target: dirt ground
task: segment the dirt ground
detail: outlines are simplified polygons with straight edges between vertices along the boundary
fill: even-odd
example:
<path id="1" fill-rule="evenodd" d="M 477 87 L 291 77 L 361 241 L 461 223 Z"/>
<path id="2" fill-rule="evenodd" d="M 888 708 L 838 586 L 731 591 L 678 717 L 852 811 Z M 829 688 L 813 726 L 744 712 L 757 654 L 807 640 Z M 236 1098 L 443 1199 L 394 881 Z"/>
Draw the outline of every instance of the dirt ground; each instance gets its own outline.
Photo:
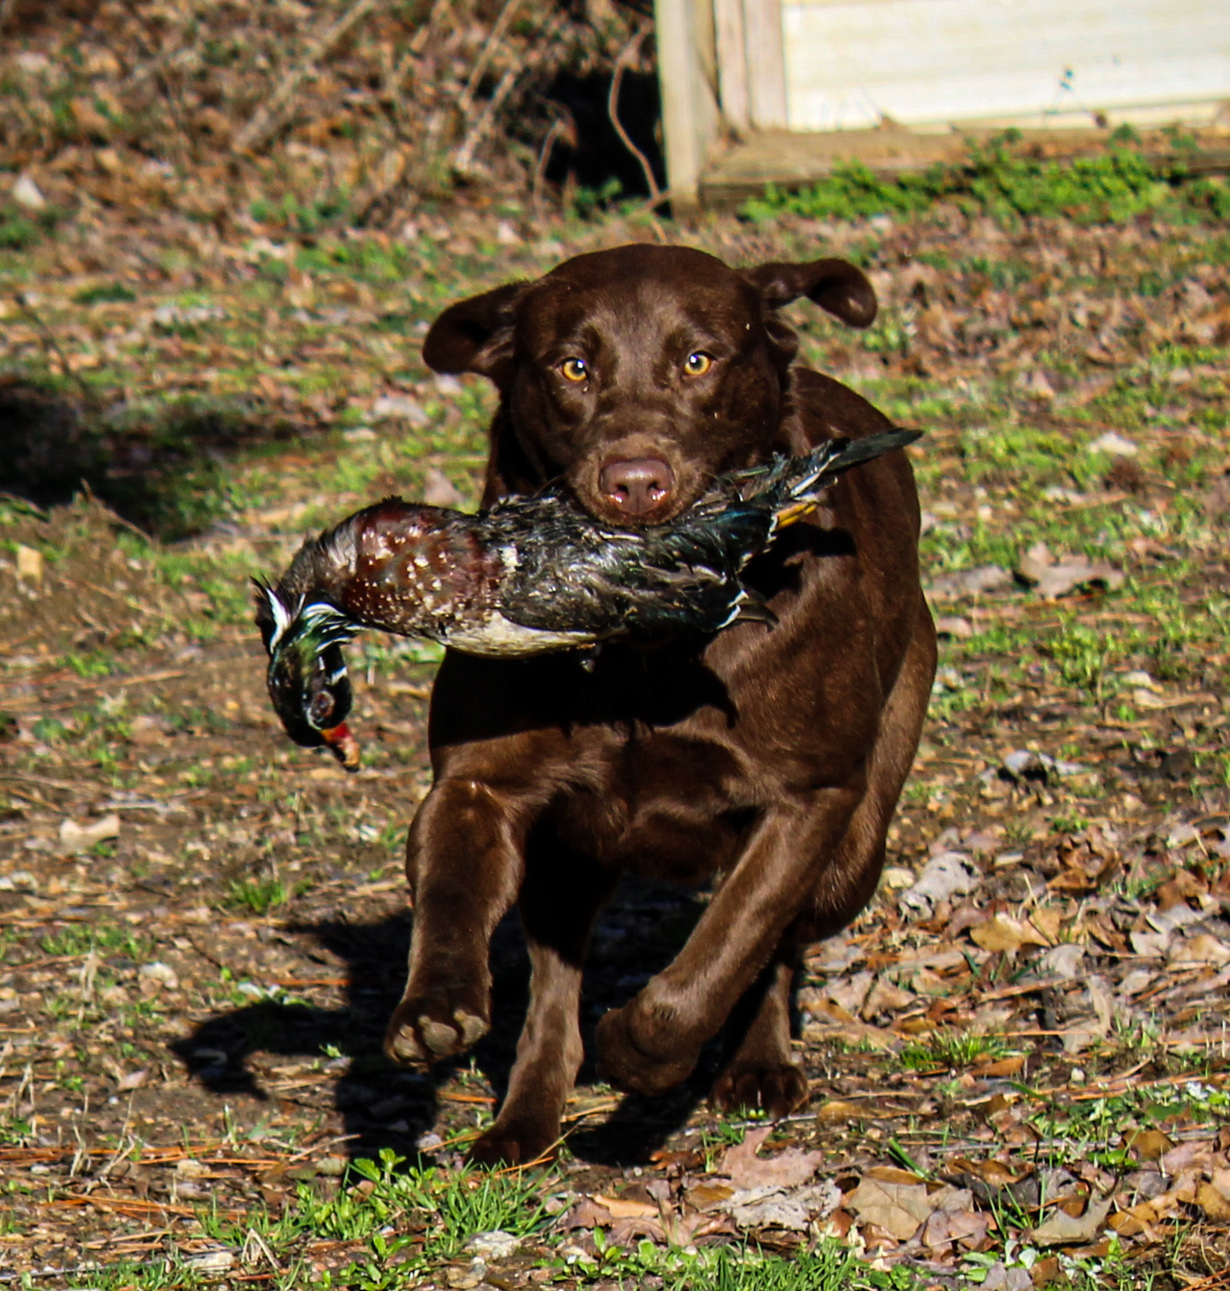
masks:
<path id="1" fill-rule="evenodd" d="M 1216 225 L 1002 226 L 942 208 L 908 222 L 747 224 L 726 216 L 683 228 L 637 214 L 592 224 L 480 208 L 389 234 L 274 241 L 256 229 L 224 239 L 167 213 L 141 226 L 86 219 L 0 261 L 4 414 L 14 446 L 0 536 L 0 1276 L 35 1286 L 183 1286 L 211 1273 L 233 1286 L 722 1285 L 704 1253 L 734 1242 L 765 1287 L 806 1250 L 857 1255 L 832 1286 L 1229 1286 L 1230 739 L 1227 735 L 1230 241 Z M 424 325 L 448 300 L 595 246 L 658 237 L 701 245 L 734 262 L 846 253 L 869 268 L 883 305 L 871 332 L 842 332 L 805 304 L 791 308 L 806 357 L 928 435 L 911 451 L 923 491 L 925 575 L 942 632 L 941 677 L 879 895 L 846 936 L 812 951 L 800 982 L 797 1052 L 812 1085 L 808 1105 L 778 1127 L 716 1116 L 704 1102 L 716 1055 L 684 1090 L 657 1102 L 619 1096 L 583 1069 L 559 1162 L 528 1180 L 548 1208 L 511 1249 L 475 1247 L 441 1199 L 502 1092 L 524 1001 L 525 965 L 514 920 L 496 937 L 496 1029 L 470 1057 L 424 1076 L 394 1069 L 378 1045 L 401 985 L 411 920 L 400 868 L 406 826 L 430 782 L 424 744 L 432 650 L 371 638 L 353 647 L 364 767 L 355 776 L 286 742 L 263 693 L 262 649 L 249 620 L 249 574 L 277 572 L 303 533 L 389 490 L 473 504 L 490 398 L 477 383 L 432 380 L 416 355 Z M 592 948 L 584 1007 L 585 1033 L 678 947 L 704 896 L 629 884 L 603 919 Z M 362 1181 L 347 1165 L 385 1149 L 429 1169 L 413 1206 L 386 1172 Z"/>

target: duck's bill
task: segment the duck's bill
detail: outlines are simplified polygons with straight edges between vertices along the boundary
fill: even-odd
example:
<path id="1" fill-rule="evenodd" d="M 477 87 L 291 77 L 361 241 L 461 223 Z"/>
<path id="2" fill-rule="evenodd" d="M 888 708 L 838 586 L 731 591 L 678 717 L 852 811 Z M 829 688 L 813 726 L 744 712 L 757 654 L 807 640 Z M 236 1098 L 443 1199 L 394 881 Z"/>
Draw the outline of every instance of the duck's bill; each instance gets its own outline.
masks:
<path id="1" fill-rule="evenodd" d="M 323 739 L 345 769 L 349 771 L 357 771 L 361 763 L 360 745 L 349 729 L 347 723 L 343 722 L 337 726 L 321 731 Z"/>

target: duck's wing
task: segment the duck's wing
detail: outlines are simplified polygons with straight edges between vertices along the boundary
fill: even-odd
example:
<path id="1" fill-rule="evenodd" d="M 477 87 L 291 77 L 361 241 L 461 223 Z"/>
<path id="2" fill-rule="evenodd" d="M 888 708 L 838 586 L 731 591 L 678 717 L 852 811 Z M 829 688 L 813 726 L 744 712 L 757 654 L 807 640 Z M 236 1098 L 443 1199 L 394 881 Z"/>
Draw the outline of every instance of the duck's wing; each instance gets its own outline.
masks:
<path id="1" fill-rule="evenodd" d="M 568 498 L 557 497 L 506 501 L 490 516 L 503 530 L 502 542 L 487 534 L 492 549 L 504 552 L 510 566 L 500 590 L 500 610 L 509 620 L 543 631 L 585 631 L 598 640 L 625 635 L 654 637 L 716 630 L 731 621 L 744 594 L 737 580 L 738 561 L 730 555 L 730 538 L 711 525 L 698 525 L 690 511 L 685 521 L 643 529 L 614 528 L 592 518 Z M 758 515 L 751 522 L 760 531 L 767 523 Z"/>
<path id="2" fill-rule="evenodd" d="M 716 491 L 720 494 L 733 492 L 747 503 L 773 513 L 775 517 L 774 531 L 815 510 L 823 492 L 835 478 L 851 469 L 916 441 L 923 431 L 893 427 L 858 439 L 840 438 L 823 442 L 809 453 L 795 457 L 778 457 L 766 465 L 729 475 L 718 481 Z"/>

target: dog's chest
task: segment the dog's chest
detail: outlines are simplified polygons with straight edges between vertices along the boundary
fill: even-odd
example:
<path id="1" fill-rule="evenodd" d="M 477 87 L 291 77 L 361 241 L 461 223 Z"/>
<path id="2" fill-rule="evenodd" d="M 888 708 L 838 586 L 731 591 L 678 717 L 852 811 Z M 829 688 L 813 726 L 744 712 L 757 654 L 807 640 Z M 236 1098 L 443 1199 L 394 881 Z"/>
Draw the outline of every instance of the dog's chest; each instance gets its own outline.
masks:
<path id="1" fill-rule="evenodd" d="M 600 779 L 561 803 L 557 823 L 576 847 L 615 869 L 628 869 L 657 879 L 696 884 L 733 862 L 759 810 L 750 801 L 751 786 L 740 753 L 724 741 L 693 734 L 636 729 L 609 746 Z"/>

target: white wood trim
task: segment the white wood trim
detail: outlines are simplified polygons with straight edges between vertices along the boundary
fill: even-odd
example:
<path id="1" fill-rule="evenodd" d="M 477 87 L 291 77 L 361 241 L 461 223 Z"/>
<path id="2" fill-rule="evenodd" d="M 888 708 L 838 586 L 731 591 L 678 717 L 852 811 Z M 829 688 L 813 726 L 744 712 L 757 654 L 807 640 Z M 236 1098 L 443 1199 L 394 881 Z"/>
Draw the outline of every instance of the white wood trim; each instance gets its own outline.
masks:
<path id="1" fill-rule="evenodd" d="M 1093 121 L 1191 119 L 1191 104 L 1230 99 L 1230 0 L 950 0 L 781 0 L 791 129 L 834 130 L 873 126 L 887 120 L 910 126 L 943 125 L 952 122 L 1011 122 L 1022 126 L 1093 125 Z"/>
<path id="2" fill-rule="evenodd" d="M 748 108 L 751 125 L 759 129 L 780 129 L 788 126 L 788 100 L 781 0 L 743 0 L 743 11 L 747 64 Z"/>
<path id="3" fill-rule="evenodd" d="M 723 117 L 728 125 L 736 131 L 744 131 L 750 126 L 747 74 L 747 50 L 744 20 L 744 0 L 713 0 L 714 20 L 720 104 Z"/>
<path id="4" fill-rule="evenodd" d="M 673 206 L 679 210 L 697 206 L 699 199 L 699 180 L 710 148 L 718 132 L 717 77 L 715 62 L 711 0 L 655 0 L 655 27 L 667 171 Z"/>

